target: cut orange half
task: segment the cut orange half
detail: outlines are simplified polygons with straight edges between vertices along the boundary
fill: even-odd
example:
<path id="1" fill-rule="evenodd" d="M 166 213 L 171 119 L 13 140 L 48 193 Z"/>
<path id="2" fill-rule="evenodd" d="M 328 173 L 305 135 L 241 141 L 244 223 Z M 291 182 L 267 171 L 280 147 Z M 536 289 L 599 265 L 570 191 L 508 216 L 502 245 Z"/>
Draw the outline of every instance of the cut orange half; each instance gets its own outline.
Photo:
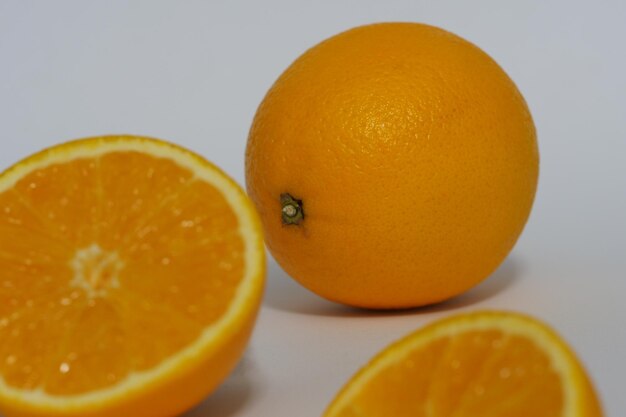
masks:
<path id="1" fill-rule="evenodd" d="M 48 149 L 17 164 L 0 175 L 0 415 L 13 416 L 60 416 L 171 417 L 195 405 L 225 378 L 239 359 L 251 333 L 262 294 L 265 272 L 265 258 L 259 223 L 255 211 L 240 187 L 212 164 L 185 149 L 158 140 L 127 136 L 114 136 L 79 140 Z"/>
<path id="2" fill-rule="evenodd" d="M 516 313 L 492 312 L 480 312 L 455 316 L 432 324 L 395 343 L 380 353 L 347 384 L 327 410 L 324 417 L 577 417 L 598 417 L 602 415 L 599 403 L 585 371 L 573 353 L 554 331 L 536 320 Z"/>

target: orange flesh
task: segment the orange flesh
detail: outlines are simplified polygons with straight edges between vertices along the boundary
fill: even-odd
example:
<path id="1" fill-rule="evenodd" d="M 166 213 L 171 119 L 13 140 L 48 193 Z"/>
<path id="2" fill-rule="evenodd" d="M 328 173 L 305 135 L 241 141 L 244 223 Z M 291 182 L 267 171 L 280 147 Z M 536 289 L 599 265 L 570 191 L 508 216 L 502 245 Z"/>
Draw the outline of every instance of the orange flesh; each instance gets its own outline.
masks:
<path id="1" fill-rule="evenodd" d="M 94 158 L 79 159 L 30 172 L 13 187 L 0 195 L 0 374 L 9 386 L 22 389 L 42 389 L 51 395 L 68 395 L 84 393 L 114 385 L 133 372 L 150 369 L 197 339 L 201 332 L 224 313 L 243 275 L 244 265 L 244 243 L 238 231 L 237 219 L 224 198 L 213 186 L 193 178 L 193 173 L 168 160 L 130 151 L 117 151 Z"/>
<path id="2" fill-rule="evenodd" d="M 338 413 L 337 417 L 501 417 L 552 417 L 561 415 L 564 403 L 560 377 L 551 367 L 547 356 L 529 340 L 518 336 L 505 335 L 498 330 L 488 331 L 469 331 L 453 336 L 439 338 L 413 351 L 385 369 L 365 385 L 349 407 Z"/>

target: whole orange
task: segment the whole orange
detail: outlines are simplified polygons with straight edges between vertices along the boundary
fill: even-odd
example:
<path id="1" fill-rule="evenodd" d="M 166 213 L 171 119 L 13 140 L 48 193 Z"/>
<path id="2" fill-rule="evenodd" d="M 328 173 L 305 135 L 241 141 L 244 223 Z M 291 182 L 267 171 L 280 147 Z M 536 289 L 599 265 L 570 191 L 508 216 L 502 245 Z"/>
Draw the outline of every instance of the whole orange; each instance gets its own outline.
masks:
<path id="1" fill-rule="evenodd" d="M 384 23 L 358 27 L 327 39 L 304 53 L 280 76 L 261 103 L 251 128 L 246 153 L 247 189 L 261 216 L 268 248 L 285 271 L 309 289 L 328 299 L 351 305 L 374 308 L 403 308 L 438 302 L 465 291 L 490 275 L 512 249 L 526 222 L 533 202 L 538 178 L 538 153 L 535 128 L 525 101 L 511 79 L 486 53 L 464 39 L 438 28 L 416 23 Z"/>

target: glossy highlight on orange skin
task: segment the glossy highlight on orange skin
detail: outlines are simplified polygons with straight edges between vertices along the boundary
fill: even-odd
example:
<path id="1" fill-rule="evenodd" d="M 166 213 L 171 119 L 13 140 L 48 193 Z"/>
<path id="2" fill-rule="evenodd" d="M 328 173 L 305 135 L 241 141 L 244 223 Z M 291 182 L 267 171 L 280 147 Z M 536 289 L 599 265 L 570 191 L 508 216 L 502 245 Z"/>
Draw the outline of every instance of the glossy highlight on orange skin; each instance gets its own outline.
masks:
<path id="1" fill-rule="evenodd" d="M 569 347 L 550 329 L 535 319 L 515 313 L 499 312 L 478 312 L 453 316 L 436 322 L 402 339 L 381 352 L 346 384 L 323 417 L 526 417 L 601 417 L 602 413 L 597 397 L 583 368 Z"/>
<path id="2" fill-rule="evenodd" d="M 8 171 L 0 177 L 0 372 L 0 408 L 8 417 L 61 415 L 114 416 L 131 412 L 133 416 L 166 416 L 185 410 L 211 391 L 228 373 L 238 359 L 249 336 L 260 301 L 264 272 L 262 241 L 253 209 L 241 190 L 213 165 L 181 148 L 151 139 L 121 136 L 94 138 L 62 145 L 15 166 L 20 176 Z M 132 381 L 147 373 L 155 373 L 134 386 Z M 37 404 L 39 390 L 51 403 Z M 63 398 L 84 401 L 77 405 L 68 400 L 64 410 Z M 159 367 L 167 362 L 173 362 L 167 370 Z M 31 395 L 24 400 L 18 397 L 24 393 Z M 95 393 L 103 398 L 86 398 Z"/>
<path id="3" fill-rule="evenodd" d="M 442 29 L 416 23 L 382 23 L 353 28 L 315 45 L 292 63 L 272 86 L 259 107 L 250 131 L 246 155 L 246 188 L 260 213 L 269 250 L 289 275 L 317 294 L 340 303 L 369 308 L 406 308 L 438 302 L 464 292 L 490 275 L 512 249 L 529 216 L 537 185 L 539 159 L 535 128 L 525 101 L 513 82 L 494 60 L 476 46 Z M 300 224 L 286 226 L 281 218 L 281 198 L 285 194 L 303 202 L 304 219 Z"/>

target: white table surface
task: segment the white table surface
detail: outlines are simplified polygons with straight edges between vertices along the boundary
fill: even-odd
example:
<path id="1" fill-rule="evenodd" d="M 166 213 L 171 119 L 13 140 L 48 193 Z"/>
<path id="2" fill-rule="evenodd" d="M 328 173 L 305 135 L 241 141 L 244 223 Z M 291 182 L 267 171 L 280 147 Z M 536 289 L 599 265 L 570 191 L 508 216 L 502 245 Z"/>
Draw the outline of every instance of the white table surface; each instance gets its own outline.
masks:
<path id="1" fill-rule="evenodd" d="M 174 141 L 205 155 L 243 184 L 243 156 L 247 132 L 257 105 L 275 78 L 301 52 L 326 37 L 353 26 L 376 21 L 419 21 L 442 26 L 480 45 L 506 69 L 526 97 L 537 124 L 541 155 L 540 185 L 532 216 L 520 241 L 504 265 L 483 284 L 459 298 L 437 306 L 399 313 L 372 313 L 345 308 L 324 301 L 295 284 L 271 261 L 265 300 L 251 345 L 239 368 L 217 392 L 185 417 L 317 417 L 349 376 L 372 355 L 393 340 L 439 317 L 466 310 L 504 308 L 528 312 L 553 324 L 583 358 L 601 394 L 608 416 L 623 417 L 626 404 L 624 381 L 626 374 L 626 35 L 626 3 L 617 1 L 467 1 L 363 0 L 317 2 L 285 0 L 244 1 L 66 1 L 1 0 L 0 5 L 0 167 L 5 167 L 42 147 L 73 138 L 110 133 L 131 133 L 149 135 Z"/>

